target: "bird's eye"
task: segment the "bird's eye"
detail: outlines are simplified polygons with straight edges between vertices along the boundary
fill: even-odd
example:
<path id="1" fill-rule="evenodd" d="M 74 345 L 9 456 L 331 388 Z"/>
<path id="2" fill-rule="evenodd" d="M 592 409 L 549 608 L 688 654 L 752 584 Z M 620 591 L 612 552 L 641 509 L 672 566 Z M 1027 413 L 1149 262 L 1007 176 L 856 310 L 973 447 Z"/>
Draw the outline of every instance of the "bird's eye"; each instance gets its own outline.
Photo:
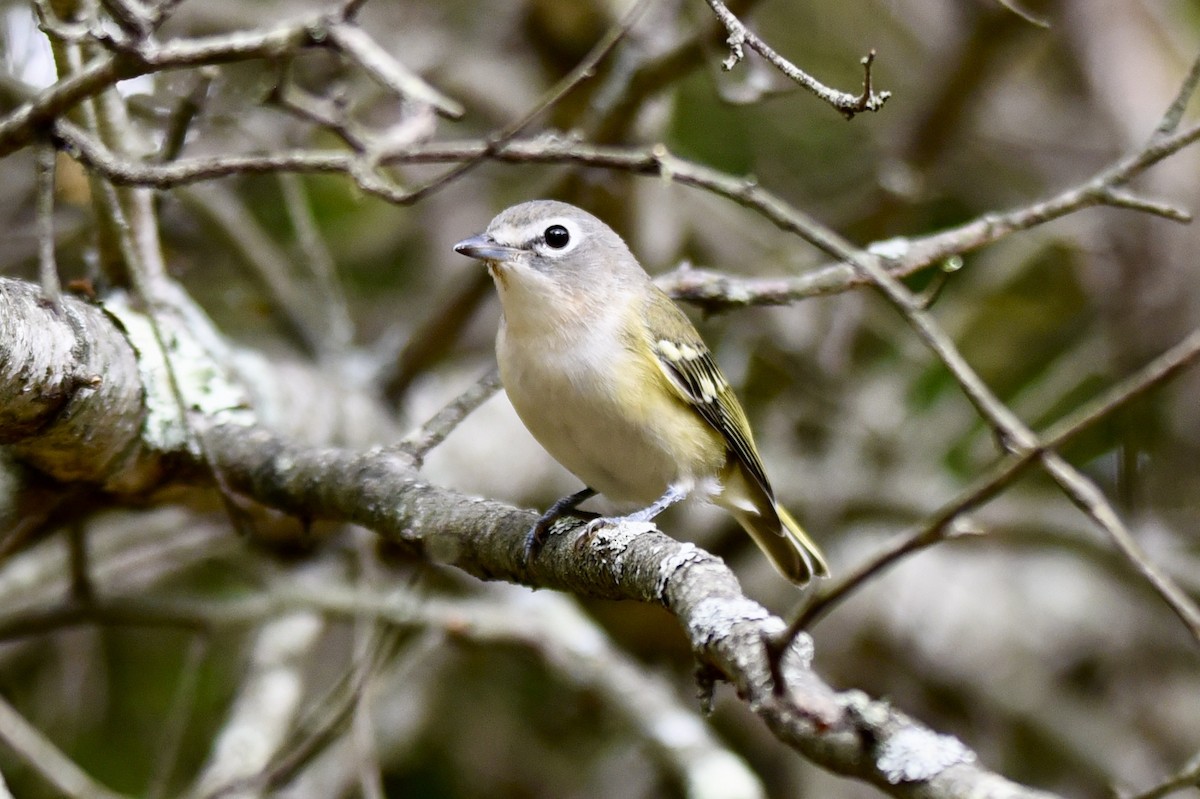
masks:
<path id="1" fill-rule="evenodd" d="M 570 241 L 570 234 L 566 227 L 557 224 L 549 227 L 544 231 L 544 240 L 549 247 L 556 249 L 561 249 L 567 246 Z"/>

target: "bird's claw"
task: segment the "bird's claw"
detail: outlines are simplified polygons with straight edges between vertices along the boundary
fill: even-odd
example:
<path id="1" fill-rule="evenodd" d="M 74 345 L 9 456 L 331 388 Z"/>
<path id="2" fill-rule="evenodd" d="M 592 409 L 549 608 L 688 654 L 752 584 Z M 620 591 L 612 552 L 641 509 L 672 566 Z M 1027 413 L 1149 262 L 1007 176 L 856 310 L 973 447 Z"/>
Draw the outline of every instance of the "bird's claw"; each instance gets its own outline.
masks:
<path id="1" fill-rule="evenodd" d="M 545 543 L 546 536 L 550 526 L 544 516 L 532 525 L 525 538 L 524 543 L 524 558 L 527 563 L 531 561 L 537 557 Z"/>
<path id="2" fill-rule="evenodd" d="M 605 516 L 601 516 L 591 520 L 584 525 L 573 544 L 573 548 L 577 551 L 581 551 L 589 547 L 597 534 L 604 528 L 619 522 L 621 520 Z"/>

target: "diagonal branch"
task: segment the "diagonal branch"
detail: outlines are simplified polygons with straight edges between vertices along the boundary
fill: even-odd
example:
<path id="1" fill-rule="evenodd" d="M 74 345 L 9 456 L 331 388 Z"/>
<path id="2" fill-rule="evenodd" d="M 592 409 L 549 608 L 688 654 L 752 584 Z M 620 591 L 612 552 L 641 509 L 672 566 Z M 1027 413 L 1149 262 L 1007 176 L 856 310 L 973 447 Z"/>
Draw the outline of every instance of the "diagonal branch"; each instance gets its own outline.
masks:
<path id="1" fill-rule="evenodd" d="M 350 521 L 370 527 L 384 538 L 481 578 L 553 588 L 586 597 L 636 600 L 661 605 L 677 616 L 698 658 L 731 682 L 741 698 L 781 740 L 832 771 L 868 781 L 895 796 L 923 796 L 1044 797 L 1049 796 L 1014 784 L 977 765 L 973 754 L 958 742 L 936 734 L 886 705 L 856 692 L 836 693 L 808 668 L 805 644 L 798 644 L 785 660 L 786 694 L 776 696 L 763 638 L 782 629 L 782 621 L 745 597 L 734 575 L 721 561 L 695 547 L 664 536 L 651 525 L 626 525 L 599 533 L 581 550 L 575 543 L 571 524 L 559 525 L 534 565 L 524 561 L 524 536 L 535 515 L 489 500 L 473 498 L 420 481 L 410 470 L 407 458 L 382 452 L 364 453 L 297 447 L 260 428 L 225 425 L 211 431 L 209 439 L 224 474 L 234 487 L 284 510 Z M 889 769 L 890 759 L 907 735 L 941 743 L 955 757 L 916 777 Z"/>
<path id="2" fill-rule="evenodd" d="M 0 697 L 0 739 L 30 767 L 36 771 L 61 794 L 72 799 L 120 799 L 121 795 L 98 783 L 21 715 L 2 697 Z"/>
<path id="3" fill-rule="evenodd" d="M 1036 451 L 1007 456 L 956 497 L 929 516 L 916 531 L 859 567 L 807 603 L 790 626 L 797 630 L 807 629 L 869 579 L 894 565 L 909 555 L 927 548 L 954 535 L 954 520 L 992 499 L 1028 469 L 1036 460 Z M 1058 448 L 1120 409 L 1176 376 L 1200 358 L 1200 331 L 1196 331 L 1136 373 L 1047 430 L 1043 437 L 1044 447 Z"/>

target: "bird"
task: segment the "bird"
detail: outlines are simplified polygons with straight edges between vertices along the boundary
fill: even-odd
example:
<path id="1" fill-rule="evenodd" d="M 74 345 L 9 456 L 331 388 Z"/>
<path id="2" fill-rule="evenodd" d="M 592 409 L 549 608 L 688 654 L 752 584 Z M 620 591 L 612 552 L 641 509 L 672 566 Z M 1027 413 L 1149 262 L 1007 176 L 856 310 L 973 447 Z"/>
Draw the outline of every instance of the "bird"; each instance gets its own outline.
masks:
<path id="1" fill-rule="evenodd" d="M 779 573 L 799 586 L 830 572 L 821 551 L 776 498 L 741 405 L 705 343 L 685 314 L 652 280 L 621 237 L 599 218 L 571 204 L 550 200 L 533 200 L 508 207 L 490 222 L 484 232 L 456 243 L 455 252 L 484 262 L 497 289 L 502 313 L 495 346 L 501 382 L 520 419 L 543 449 L 584 483 L 584 488 L 555 502 L 532 527 L 526 539 L 526 556 L 536 557 L 553 522 L 596 494 L 638 510 L 620 517 L 599 517 L 587 529 L 625 521 L 651 522 L 664 509 L 693 494 L 727 510 L 763 551 Z"/>

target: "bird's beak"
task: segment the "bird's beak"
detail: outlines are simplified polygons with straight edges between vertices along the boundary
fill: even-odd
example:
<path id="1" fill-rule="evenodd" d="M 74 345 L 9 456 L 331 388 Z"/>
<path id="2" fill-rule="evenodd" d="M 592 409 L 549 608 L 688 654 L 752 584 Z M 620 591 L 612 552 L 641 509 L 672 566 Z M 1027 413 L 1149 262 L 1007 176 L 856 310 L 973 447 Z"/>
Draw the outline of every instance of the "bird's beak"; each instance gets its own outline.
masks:
<path id="1" fill-rule="evenodd" d="M 463 240 L 454 245 L 454 250 L 460 254 L 477 259 L 488 261 L 508 261 L 513 259 L 522 251 L 518 249 L 499 244 L 489 234 L 481 234 Z"/>

